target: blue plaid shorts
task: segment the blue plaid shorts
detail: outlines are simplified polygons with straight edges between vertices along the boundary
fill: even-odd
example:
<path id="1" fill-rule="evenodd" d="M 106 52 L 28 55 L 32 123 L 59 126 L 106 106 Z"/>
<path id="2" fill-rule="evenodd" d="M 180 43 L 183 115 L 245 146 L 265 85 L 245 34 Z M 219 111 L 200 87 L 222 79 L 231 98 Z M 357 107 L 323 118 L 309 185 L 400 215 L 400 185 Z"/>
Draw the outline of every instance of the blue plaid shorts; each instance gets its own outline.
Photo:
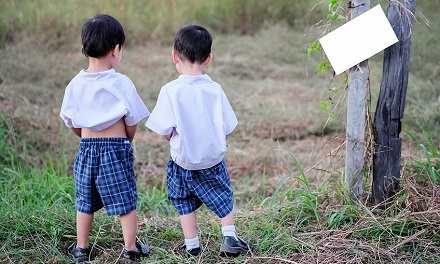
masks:
<path id="1" fill-rule="evenodd" d="M 233 209 L 234 204 L 233 197 L 233 192 L 228 171 L 224 160 L 210 168 L 199 170 L 188 170 L 183 168 L 178 165 L 170 158 L 167 165 L 167 178 L 168 198 L 177 210 L 179 215 L 185 215 L 193 212 L 204 204 L 220 218 L 227 216 Z"/>
<path id="2" fill-rule="evenodd" d="M 104 207 L 108 215 L 119 215 L 131 212 L 136 209 L 137 203 L 137 196 L 136 181 L 134 167 L 134 151 L 128 139 L 124 138 L 82 138 L 79 145 L 77 154 L 74 163 L 74 172 L 76 203 L 76 209 L 80 212 L 90 214 L 95 212 Z"/>

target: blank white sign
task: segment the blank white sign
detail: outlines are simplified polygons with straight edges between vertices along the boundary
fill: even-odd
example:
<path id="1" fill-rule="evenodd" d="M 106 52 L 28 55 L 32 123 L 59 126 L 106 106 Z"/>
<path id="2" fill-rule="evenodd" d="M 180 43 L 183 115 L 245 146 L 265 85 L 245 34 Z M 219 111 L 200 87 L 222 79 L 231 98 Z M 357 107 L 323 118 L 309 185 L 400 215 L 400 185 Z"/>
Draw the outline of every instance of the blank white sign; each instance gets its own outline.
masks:
<path id="1" fill-rule="evenodd" d="M 379 4 L 369 10 L 319 39 L 320 42 L 336 74 L 339 74 L 365 60 L 397 42 L 398 40 L 387 18 Z"/>

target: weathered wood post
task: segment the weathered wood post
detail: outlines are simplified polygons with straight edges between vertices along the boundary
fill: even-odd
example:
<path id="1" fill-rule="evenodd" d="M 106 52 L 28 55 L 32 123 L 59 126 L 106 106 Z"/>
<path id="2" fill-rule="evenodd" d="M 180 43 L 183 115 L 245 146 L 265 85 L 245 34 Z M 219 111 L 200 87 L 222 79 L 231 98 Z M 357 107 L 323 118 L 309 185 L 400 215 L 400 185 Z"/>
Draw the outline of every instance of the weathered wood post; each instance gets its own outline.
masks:
<path id="1" fill-rule="evenodd" d="M 376 111 L 374 117 L 373 129 L 375 144 L 375 149 L 373 155 L 373 170 L 372 203 L 378 205 L 393 196 L 398 188 L 400 175 L 401 143 L 400 133 L 401 131 L 401 120 L 403 117 L 408 82 L 411 38 L 411 31 L 415 8 L 415 4 L 414 0 L 394 0 L 389 3 L 387 11 L 387 17 L 399 41 L 395 44 L 385 49 L 383 63 L 383 73 L 379 96 Z"/>
<path id="2" fill-rule="evenodd" d="M 366 108 L 367 94 L 369 83 L 369 70 L 367 60 L 366 60 L 349 69 L 348 84 L 347 115 L 346 128 L 346 146 L 345 169 L 345 181 L 349 196 L 353 199 L 359 198 L 363 192 L 363 175 L 365 163 L 365 151 L 366 147 L 365 140 L 366 114 Z M 370 9 L 370 0 L 353 0 L 349 3 L 351 10 L 351 19 L 353 19 Z"/>

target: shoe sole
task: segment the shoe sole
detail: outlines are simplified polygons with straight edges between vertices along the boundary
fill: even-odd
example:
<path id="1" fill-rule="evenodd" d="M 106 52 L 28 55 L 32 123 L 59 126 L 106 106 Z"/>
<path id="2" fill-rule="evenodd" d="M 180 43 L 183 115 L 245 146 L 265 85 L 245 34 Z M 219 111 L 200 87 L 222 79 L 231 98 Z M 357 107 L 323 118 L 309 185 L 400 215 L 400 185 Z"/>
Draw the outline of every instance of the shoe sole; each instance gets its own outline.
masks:
<path id="1" fill-rule="evenodd" d="M 250 250 L 249 246 L 245 241 L 240 238 L 238 238 L 239 245 L 240 244 L 242 245 L 238 246 L 230 246 L 223 242 L 221 245 L 220 250 L 220 256 L 225 257 L 236 257 L 242 254 L 245 255 L 249 254 Z"/>
<path id="2" fill-rule="evenodd" d="M 90 261 L 89 258 L 90 257 L 84 257 L 76 258 L 70 255 L 69 254 L 70 259 L 75 262 L 83 262 Z"/>
<path id="3" fill-rule="evenodd" d="M 222 251 L 220 253 L 220 257 L 237 257 L 242 253 L 234 253 Z"/>
<path id="4" fill-rule="evenodd" d="M 236 257 L 240 255 L 241 254 L 248 254 L 248 250 L 245 251 L 245 250 L 238 248 L 233 248 L 223 245 L 222 245 L 220 249 L 220 256 L 225 257 Z"/>

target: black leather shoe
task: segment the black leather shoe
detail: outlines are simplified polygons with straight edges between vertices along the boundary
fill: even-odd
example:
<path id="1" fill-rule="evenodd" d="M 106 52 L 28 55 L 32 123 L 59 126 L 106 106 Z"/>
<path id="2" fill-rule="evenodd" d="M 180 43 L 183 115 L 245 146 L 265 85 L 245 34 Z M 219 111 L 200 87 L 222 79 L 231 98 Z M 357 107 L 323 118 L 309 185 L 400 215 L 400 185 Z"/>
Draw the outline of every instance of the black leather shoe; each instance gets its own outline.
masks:
<path id="1" fill-rule="evenodd" d="M 68 255 L 70 258 L 76 262 L 82 262 L 91 260 L 90 257 L 90 249 L 88 248 L 78 248 L 77 246 L 77 242 L 73 242 L 68 248 Z"/>
<path id="2" fill-rule="evenodd" d="M 199 255 L 201 251 L 201 248 L 199 247 L 188 250 L 187 249 L 185 243 L 181 244 L 178 249 L 179 254 L 186 258 Z"/>
<path id="3" fill-rule="evenodd" d="M 151 250 L 148 246 L 143 244 L 139 242 L 136 242 L 136 246 L 138 250 L 139 251 L 132 251 L 124 249 L 120 257 L 123 262 L 130 263 L 137 263 L 140 258 L 143 257 L 147 257 L 151 254 Z"/>
<path id="4" fill-rule="evenodd" d="M 227 257 L 236 257 L 240 255 L 241 254 L 248 254 L 250 250 L 248 243 L 246 242 L 242 239 L 238 237 L 235 239 L 234 237 L 230 236 L 225 236 L 227 237 L 223 237 L 223 239 L 220 250 L 220 256 Z"/>

